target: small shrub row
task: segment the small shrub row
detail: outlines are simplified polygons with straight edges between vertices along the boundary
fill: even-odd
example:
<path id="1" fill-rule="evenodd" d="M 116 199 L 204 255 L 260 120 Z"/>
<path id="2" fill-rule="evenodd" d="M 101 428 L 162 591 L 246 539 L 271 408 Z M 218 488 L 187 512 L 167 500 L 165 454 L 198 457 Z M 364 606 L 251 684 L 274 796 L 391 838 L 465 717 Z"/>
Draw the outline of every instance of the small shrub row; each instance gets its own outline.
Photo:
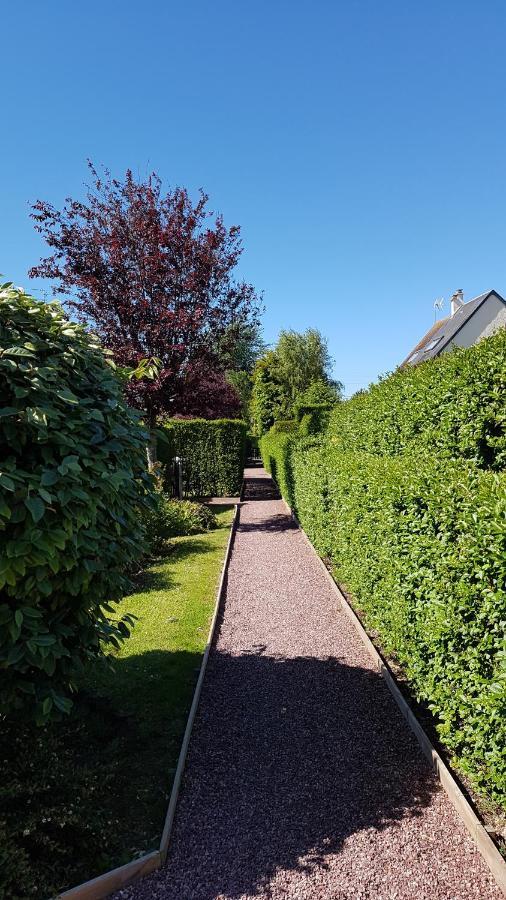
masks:
<path id="1" fill-rule="evenodd" d="M 184 460 L 183 468 L 185 493 L 191 497 L 218 496 L 230 496 L 237 495 L 241 488 L 245 458 L 247 428 L 243 421 L 230 419 L 207 420 L 201 419 L 185 420 L 173 419 L 165 423 L 164 430 L 167 440 L 159 442 L 158 457 L 169 473 L 171 463 L 176 455 Z"/>
<path id="2" fill-rule="evenodd" d="M 217 527 L 217 520 L 211 509 L 205 505 L 187 500 L 176 500 L 161 492 L 156 495 L 154 507 L 145 511 L 144 516 L 145 533 L 150 555 L 155 556 L 160 554 L 165 549 L 167 540 L 175 537 L 196 534 L 211 530 Z"/>
<path id="3" fill-rule="evenodd" d="M 296 434 L 298 431 L 298 422 L 294 419 L 283 420 L 279 419 L 274 422 L 269 431 L 269 433 L 274 434 Z"/>

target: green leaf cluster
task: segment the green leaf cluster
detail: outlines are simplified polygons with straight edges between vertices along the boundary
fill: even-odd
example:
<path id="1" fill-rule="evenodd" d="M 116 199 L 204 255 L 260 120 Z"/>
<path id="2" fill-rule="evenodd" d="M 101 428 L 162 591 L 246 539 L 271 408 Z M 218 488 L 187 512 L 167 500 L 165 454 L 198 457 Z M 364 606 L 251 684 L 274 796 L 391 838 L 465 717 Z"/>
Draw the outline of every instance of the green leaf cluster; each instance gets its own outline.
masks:
<path id="1" fill-rule="evenodd" d="M 166 439 L 159 442 L 158 453 L 160 461 L 165 467 L 167 488 L 171 487 L 171 463 L 176 455 L 183 459 L 184 486 L 185 494 L 191 497 L 220 496 L 233 496 L 239 493 L 242 482 L 245 457 L 247 427 L 245 421 L 232 419 L 207 420 L 203 419 L 170 419 L 165 424 L 162 429 Z"/>
<path id="2" fill-rule="evenodd" d="M 0 711 L 5 714 L 17 711 L 34 717 L 39 724 L 69 711 L 75 675 L 86 664 L 104 654 L 107 643 L 117 647 L 129 632 L 130 620 L 113 621 L 111 602 L 122 597 L 128 584 L 124 571 L 143 551 L 143 536 L 138 507 L 148 501 L 152 485 L 145 466 L 146 433 L 135 412 L 125 406 L 119 381 L 96 339 L 81 326 L 69 321 L 58 304 L 39 302 L 8 283 L 0 287 L 0 658 L 1 678 Z"/>

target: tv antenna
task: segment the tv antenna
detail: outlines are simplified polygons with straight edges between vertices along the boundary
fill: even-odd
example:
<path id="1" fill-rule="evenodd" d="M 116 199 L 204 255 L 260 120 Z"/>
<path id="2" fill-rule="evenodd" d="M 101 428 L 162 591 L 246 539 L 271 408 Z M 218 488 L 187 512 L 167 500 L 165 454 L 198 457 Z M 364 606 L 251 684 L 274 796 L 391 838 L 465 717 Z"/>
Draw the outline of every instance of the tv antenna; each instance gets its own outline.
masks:
<path id="1" fill-rule="evenodd" d="M 434 322 L 436 322 L 437 318 L 437 313 L 443 309 L 444 303 L 444 298 L 439 298 L 434 301 L 433 305 L 434 311 Z"/>

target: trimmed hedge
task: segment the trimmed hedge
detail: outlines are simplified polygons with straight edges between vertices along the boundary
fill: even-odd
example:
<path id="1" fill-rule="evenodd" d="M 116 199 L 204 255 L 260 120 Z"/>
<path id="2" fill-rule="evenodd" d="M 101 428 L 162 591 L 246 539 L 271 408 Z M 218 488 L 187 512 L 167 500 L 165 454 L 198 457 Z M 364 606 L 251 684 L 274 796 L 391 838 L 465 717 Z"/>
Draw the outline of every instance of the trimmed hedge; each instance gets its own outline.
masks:
<path id="1" fill-rule="evenodd" d="M 117 622 L 111 602 L 122 597 L 129 585 L 125 572 L 144 550 L 143 533 L 139 512 L 152 488 L 146 469 L 147 432 L 139 424 L 139 416 L 124 403 L 122 387 L 96 339 L 81 326 L 69 322 L 59 304 L 39 302 L 8 284 L 0 289 L 0 625 L 1 713 L 23 712 L 42 723 L 71 709 L 70 695 L 80 668 L 102 656 L 108 643 L 116 647 L 129 634 L 130 618 Z"/>
<path id="2" fill-rule="evenodd" d="M 330 417 L 329 434 L 342 451 L 356 450 L 391 456 L 412 448 L 453 457 L 470 459 L 483 468 L 502 469 L 506 464 L 506 329 L 501 329 L 498 333 L 468 349 L 456 349 L 431 361 L 399 371 L 335 407 Z"/>
<path id="3" fill-rule="evenodd" d="M 386 651 L 400 663 L 417 697 L 432 710 L 442 741 L 477 789 L 506 807 L 506 517 L 505 427 L 506 417 L 506 335 L 504 331 L 467 350 L 459 350 L 412 369 L 401 371 L 335 408 L 326 434 L 307 438 L 269 434 L 261 441 L 262 457 L 319 553 L 331 561 L 337 578 L 351 592 L 368 625 L 377 632 Z"/>
<path id="4" fill-rule="evenodd" d="M 176 455 L 184 459 L 183 470 L 185 495 L 194 497 L 217 496 L 233 496 L 238 494 L 241 488 L 245 458 L 247 427 L 242 420 L 224 419 L 209 420 L 201 419 L 184 420 L 180 419 L 171 419 L 163 425 L 167 441 L 159 441 L 158 454 L 162 464 L 169 465 Z"/>
<path id="5" fill-rule="evenodd" d="M 264 466 L 279 487 L 282 495 L 289 505 L 293 506 L 294 498 L 291 471 L 291 451 L 295 443 L 292 435 L 285 433 L 275 433 L 272 429 L 259 440 L 260 450 Z"/>
<path id="6" fill-rule="evenodd" d="M 331 413 L 334 408 L 335 404 L 316 403 L 314 404 L 301 404 L 296 409 L 296 416 L 299 427 L 300 435 L 305 436 L 316 435 L 324 432 L 328 425 Z"/>
<path id="7" fill-rule="evenodd" d="M 270 434 L 296 434 L 298 431 L 298 422 L 294 419 L 281 420 L 281 419 L 274 422 L 270 429 Z"/>
<path id="8" fill-rule="evenodd" d="M 351 591 L 369 626 L 377 631 L 385 648 L 401 665 L 418 698 L 426 702 L 436 716 L 440 737 L 479 790 L 485 791 L 506 807 L 506 679 L 505 652 L 506 592 L 506 473 L 481 472 L 473 463 L 441 461 L 413 456 L 391 459 L 362 453 L 344 454 L 330 447 L 299 445 L 291 454 L 295 508 L 305 530 L 321 555 L 331 558 L 337 578 Z"/>

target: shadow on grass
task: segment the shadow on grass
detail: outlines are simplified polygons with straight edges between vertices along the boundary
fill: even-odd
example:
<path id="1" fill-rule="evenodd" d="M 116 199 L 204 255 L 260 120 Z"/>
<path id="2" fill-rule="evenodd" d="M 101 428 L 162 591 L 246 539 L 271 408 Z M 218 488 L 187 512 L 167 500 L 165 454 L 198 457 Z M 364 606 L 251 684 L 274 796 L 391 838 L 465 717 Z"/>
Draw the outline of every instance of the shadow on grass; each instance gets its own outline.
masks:
<path id="1" fill-rule="evenodd" d="M 142 592 L 167 590 L 179 584 L 173 578 L 170 570 L 170 566 L 195 555 L 215 552 L 215 547 L 199 537 L 187 537 L 175 543 L 169 540 L 164 554 L 151 561 L 146 568 L 132 577 L 132 588 L 123 595 L 127 597 Z M 163 571 L 159 570 L 163 567 Z"/>
<path id="2" fill-rule="evenodd" d="M 115 661 L 113 672 L 105 667 L 96 670 L 76 696 L 72 715 L 41 729 L 19 721 L 3 722 L 0 734 L 0 758 L 2 762 L 0 800 L 0 899 L 25 900 L 29 897 L 45 899 L 158 846 L 175 767 L 202 656 L 201 652 L 152 652 Z"/>

